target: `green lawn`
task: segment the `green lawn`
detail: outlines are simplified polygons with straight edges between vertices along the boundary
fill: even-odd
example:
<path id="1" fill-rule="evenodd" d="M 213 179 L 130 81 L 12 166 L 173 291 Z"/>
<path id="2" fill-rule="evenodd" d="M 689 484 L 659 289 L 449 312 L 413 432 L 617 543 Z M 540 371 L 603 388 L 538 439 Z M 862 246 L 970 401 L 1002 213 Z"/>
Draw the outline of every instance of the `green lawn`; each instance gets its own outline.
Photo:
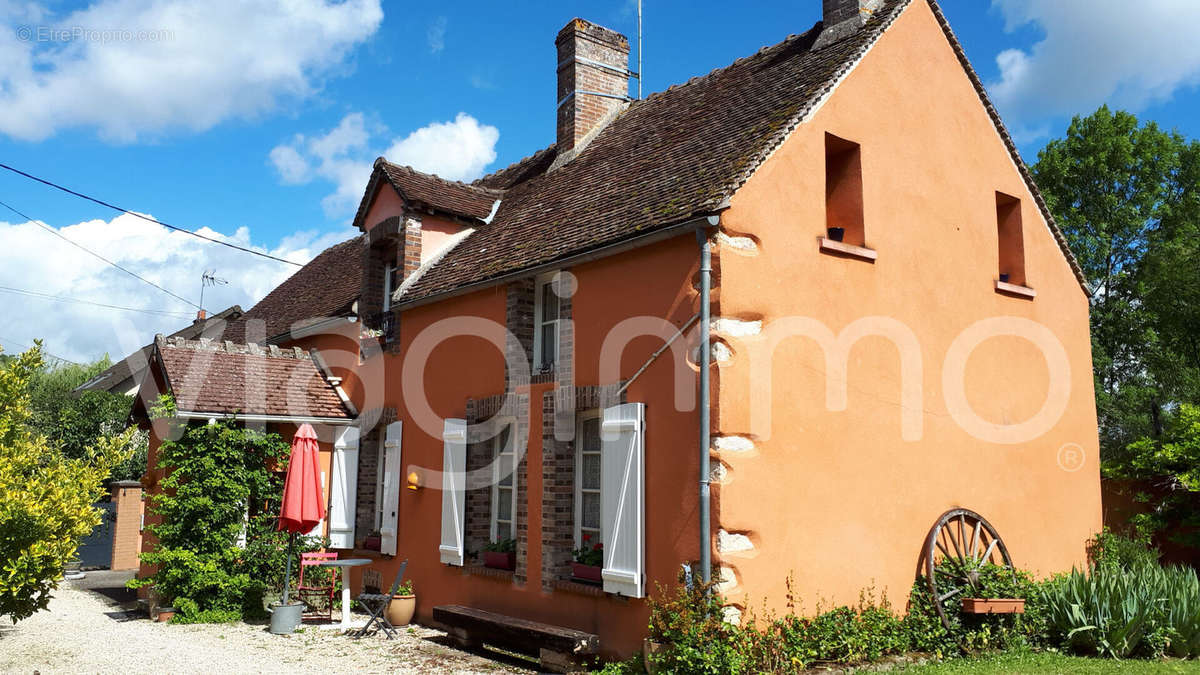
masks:
<path id="1" fill-rule="evenodd" d="M 1190 660 L 1153 661 L 1135 660 L 1118 661 L 1110 659 L 1076 657 L 1044 652 L 1007 652 L 986 657 L 957 659 L 935 664 L 906 668 L 903 672 L 923 675 L 928 674 L 982 674 L 1066 673 L 1090 675 L 1104 675 L 1110 673 L 1132 674 L 1149 673 L 1200 673 L 1200 661 Z"/>

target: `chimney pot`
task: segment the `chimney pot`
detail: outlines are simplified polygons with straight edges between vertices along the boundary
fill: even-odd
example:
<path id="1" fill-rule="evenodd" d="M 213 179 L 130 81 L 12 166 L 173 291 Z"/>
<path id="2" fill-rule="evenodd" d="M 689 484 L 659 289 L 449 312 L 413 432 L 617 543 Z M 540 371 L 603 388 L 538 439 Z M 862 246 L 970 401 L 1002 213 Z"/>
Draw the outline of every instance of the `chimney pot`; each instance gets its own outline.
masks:
<path id="1" fill-rule="evenodd" d="M 627 36 L 576 17 L 557 34 L 556 43 L 558 60 L 557 73 L 557 151 L 560 157 L 575 149 L 584 138 L 628 100 L 629 74 L 628 68 L 629 44 Z"/>
<path id="2" fill-rule="evenodd" d="M 201 309 L 197 311 L 195 322 L 204 321 L 207 317 L 207 314 L 205 310 Z"/>

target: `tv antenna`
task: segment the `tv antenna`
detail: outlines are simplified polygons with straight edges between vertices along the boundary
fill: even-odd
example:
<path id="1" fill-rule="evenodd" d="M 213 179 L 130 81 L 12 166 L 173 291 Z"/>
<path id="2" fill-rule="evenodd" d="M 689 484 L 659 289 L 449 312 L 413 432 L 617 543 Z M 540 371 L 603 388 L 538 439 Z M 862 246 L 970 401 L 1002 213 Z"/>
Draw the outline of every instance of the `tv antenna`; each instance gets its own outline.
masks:
<path id="1" fill-rule="evenodd" d="M 228 285 L 228 280 L 221 278 L 215 276 L 215 269 L 202 272 L 202 284 L 200 296 L 200 311 L 203 312 L 204 293 L 204 289 L 211 286 L 215 287 L 219 285 Z"/>
<path id="2" fill-rule="evenodd" d="M 643 64 L 642 53 L 643 49 L 642 45 L 643 41 L 642 14 L 642 0 L 638 0 L 637 5 L 638 29 L 638 35 L 637 39 L 638 45 L 638 99 L 642 100 Z"/>

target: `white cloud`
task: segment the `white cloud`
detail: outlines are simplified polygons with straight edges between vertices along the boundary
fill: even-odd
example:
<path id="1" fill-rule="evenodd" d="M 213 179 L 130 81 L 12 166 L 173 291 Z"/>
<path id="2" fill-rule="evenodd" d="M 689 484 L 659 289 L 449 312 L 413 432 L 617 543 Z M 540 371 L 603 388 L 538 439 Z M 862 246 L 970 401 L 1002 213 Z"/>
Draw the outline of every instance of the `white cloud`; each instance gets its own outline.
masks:
<path id="1" fill-rule="evenodd" d="M 434 122 L 401 138 L 393 138 L 390 147 L 380 152 L 381 143 L 373 143 L 372 137 L 386 135 L 385 131 L 371 132 L 362 113 L 355 112 L 346 115 L 333 130 L 314 136 L 297 135 L 288 142 L 275 147 L 268 156 L 284 184 L 307 183 L 319 178 L 334 185 L 334 192 L 322 199 L 322 206 L 330 217 L 346 216 L 357 206 L 371 172 L 374 158 L 381 155 L 398 164 L 409 165 L 418 170 L 435 174 L 447 179 L 468 181 L 483 175 L 484 170 L 496 157 L 495 147 L 499 137 L 498 128 L 480 122 L 470 115 L 460 111 L 453 121 Z"/>
<path id="2" fill-rule="evenodd" d="M 416 130 L 404 138 L 396 141 L 383 155 L 396 164 L 410 165 L 419 170 L 435 174 L 451 180 L 470 180 L 480 176 L 486 166 L 496 159 L 495 145 L 499 137 L 499 130 L 489 125 L 482 125 L 470 115 L 460 111 L 453 122 L 435 122 Z"/>
<path id="3" fill-rule="evenodd" d="M 435 19 L 430 25 L 427 31 L 427 40 L 431 53 L 435 54 L 441 52 L 445 46 L 445 35 L 447 27 L 447 18 L 442 16 Z"/>
<path id="4" fill-rule="evenodd" d="M 43 338 L 48 352 L 75 361 L 89 361 L 107 352 L 116 359 L 149 342 L 155 333 L 170 333 L 190 323 L 196 308 L 192 307 L 108 265 L 30 223 L 13 224 L 0 222 L 0 268 L 6 272 L 0 285 L 126 307 L 177 312 L 175 316 L 157 316 L 0 292 L 0 337 L 30 344 L 34 338 Z M 215 269 L 218 276 L 229 281 L 229 285 L 206 288 L 204 304 L 209 311 L 219 311 L 238 303 L 246 310 L 298 268 L 203 241 L 129 215 L 121 215 L 110 221 L 90 220 L 57 230 L 64 236 L 133 271 L 180 296 L 197 302 L 202 271 Z M 272 249 L 252 245 L 249 231 L 244 227 L 227 236 L 206 228 L 200 233 L 302 263 L 332 244 L 354 235 L 349 228 L 321 235 L 310 232 L 294 233 Z M 7 352 L 21 351 L 21 346 L 0 340 Z"/>
<path id="5" fill-rule="evenodd" d="M 230 118 L 252 118 L 277 109 L 282 102 L 303 99 L 318 91 L 324 78 L 345 70 L 348 53 L 375 33 L 384 17 L 378 0 L 248 0 L 244 2 L 197 3 L 186 0 L 101 0 L 84 9 L 62 16 L 35 4 L 0 3 L 0 78 L 0 133 L 26 140 L 39 140 L 66 128 L 96 128 L 105 139 L 126 143 L 178 129 L 202 131 Z"/>
<path id="6" fill-rule="evenodd" d="M 1192 0 L 993 0 L 991 5 L 1002 13 L 1009 31 L 1028 24 L 1037 24 L 1046 37 L 1027 50 L 1009 49 L 996 56 L 1001 78 L 987 86 L 1000 109 L 1015 120 L 1018 129 L 1045 116 L 1087 114 L 1104 102 L 1135 111 L 1170 98 L 1178 89 L 1200 83 L 1200 40 L 1196 39 L 1196 27 L 1200 22 L 1200 2 Z"/>

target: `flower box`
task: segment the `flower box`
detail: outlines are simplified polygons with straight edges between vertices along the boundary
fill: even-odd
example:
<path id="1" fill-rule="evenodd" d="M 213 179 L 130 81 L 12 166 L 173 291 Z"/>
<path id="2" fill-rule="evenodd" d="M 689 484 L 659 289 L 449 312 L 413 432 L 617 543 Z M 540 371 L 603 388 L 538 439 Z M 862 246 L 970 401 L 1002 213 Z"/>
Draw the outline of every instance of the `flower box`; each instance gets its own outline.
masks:
<path id="1" fill-rule="evenodd" d="M 592 583 L 602 583 L 601 566 L 586 565 L 576 562 L 572 562 L 572 577 L 576 580 Z"/>
<path id="2" fill-rule="evenodd" d="M 506 552 L 484 551 L 484 566 L 490 568 L 513 571 L 511 570 L 515 570 L 516 556 L 515 552 Z"/>
<path id="3" fill-rule="evenodd" d="M 381 535 L 369 535 L 364 539 L 363 546 L 363 550 L 376 551 L 381 551 Z"/>
<path id="4" fill-rule="evenodd" d="M 1025 599 L 969 598 L 964 598 L 962 602 L 963 612 L 970 614 L 1005 614 L 1024 613 Z"/>

